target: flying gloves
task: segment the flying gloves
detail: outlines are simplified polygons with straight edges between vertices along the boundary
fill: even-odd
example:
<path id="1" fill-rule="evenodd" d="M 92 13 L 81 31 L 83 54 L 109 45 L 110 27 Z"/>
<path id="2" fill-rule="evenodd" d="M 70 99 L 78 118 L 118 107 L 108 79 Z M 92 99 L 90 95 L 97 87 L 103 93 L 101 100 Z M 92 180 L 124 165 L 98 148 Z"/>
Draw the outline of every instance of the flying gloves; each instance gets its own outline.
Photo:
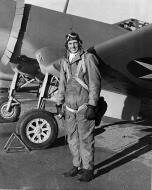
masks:
<path id="1" fill-rule="evenodd" d="M 88 105 L 87 107 L 86 114 L 86 118 L 89 120 L 95 120 L 96 116 L 96 106 Z"/>

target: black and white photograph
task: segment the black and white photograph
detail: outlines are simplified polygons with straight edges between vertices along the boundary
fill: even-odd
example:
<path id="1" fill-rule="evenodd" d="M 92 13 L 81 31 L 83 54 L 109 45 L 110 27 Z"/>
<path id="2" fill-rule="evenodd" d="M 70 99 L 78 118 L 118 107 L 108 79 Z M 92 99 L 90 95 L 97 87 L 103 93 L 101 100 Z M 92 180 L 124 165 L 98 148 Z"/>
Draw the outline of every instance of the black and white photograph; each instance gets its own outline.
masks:
<path id="1" fill-rule="evenodd" d="M 152 47 L 152 2 L 147 0 L 19 0 L 0 0 L 0 190 L 152 190 Z"/>

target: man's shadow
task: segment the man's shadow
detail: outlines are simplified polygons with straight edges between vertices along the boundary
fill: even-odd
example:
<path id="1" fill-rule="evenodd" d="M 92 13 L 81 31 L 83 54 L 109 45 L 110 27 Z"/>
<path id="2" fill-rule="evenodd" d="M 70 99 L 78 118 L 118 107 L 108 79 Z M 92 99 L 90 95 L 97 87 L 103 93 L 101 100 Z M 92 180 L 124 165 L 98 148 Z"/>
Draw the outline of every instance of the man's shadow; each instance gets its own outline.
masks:
<path id="1" fill-rule="evenodd" d="M 147 152 L 151 150 L 152 140 L 152 135 L 150 134 L 146 136 L 139 139 L 138 142 L 131 146 L 115 154 L 109 158 L 95 165 L 95 174 L 94 178 L 96 178 L 112 170 L 113 169 L 118 167 L 134 159 Z"/>

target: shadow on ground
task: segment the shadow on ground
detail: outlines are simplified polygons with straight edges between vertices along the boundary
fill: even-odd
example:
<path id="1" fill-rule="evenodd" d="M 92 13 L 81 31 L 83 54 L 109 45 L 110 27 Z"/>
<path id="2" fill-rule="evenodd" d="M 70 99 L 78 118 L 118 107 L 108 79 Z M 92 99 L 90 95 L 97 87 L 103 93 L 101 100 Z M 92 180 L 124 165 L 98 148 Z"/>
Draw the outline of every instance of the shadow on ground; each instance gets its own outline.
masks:
<path id="1" fill-rule="evenodd" d="M 95 178 L 99 177 L 99 176 L 104 174 L 126 163 L 140 156 L 141 155 L 146 153 L 152 149 L 152 134 L 148 135 L 139 139 L 138 142 L 131 146 L 115 154 L 111 157 L 95 165 Z"/>

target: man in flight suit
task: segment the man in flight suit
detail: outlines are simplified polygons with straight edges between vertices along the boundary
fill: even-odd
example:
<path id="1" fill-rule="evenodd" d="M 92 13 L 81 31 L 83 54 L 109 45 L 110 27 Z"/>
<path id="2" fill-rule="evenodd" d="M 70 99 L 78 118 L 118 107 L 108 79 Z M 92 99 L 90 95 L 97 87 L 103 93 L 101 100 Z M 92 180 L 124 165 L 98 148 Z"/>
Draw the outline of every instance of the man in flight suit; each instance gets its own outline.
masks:
<path id="1" fill-rule="evenodd" d="M 94 136 L 96 109 L 97 103 L 99 99 L 101 88 L 101 77 L 100 72 L 98 67 L 99 63 L 95 55 L 84 51 L 82 47 L 82 41 L 77 33 L 72 32 L 72 33 L 66 35 L 65 48 L 66 46 L 66 56 L 62 59 L 60 63 L 61 67 L 60 74 L 60 80 L 58 90 L 58 94 L 57 109 L 60 111 L 61 105 L 65 104 L 65 125 L 67 133 L 68 138 L 68 142 L 71 153 L 73 157 L 73 168 L 63 174 L 66 177 L 73 177 L 79 174 L 79 181 L 87 182 L 93 179 L 94 159 Z"/>

